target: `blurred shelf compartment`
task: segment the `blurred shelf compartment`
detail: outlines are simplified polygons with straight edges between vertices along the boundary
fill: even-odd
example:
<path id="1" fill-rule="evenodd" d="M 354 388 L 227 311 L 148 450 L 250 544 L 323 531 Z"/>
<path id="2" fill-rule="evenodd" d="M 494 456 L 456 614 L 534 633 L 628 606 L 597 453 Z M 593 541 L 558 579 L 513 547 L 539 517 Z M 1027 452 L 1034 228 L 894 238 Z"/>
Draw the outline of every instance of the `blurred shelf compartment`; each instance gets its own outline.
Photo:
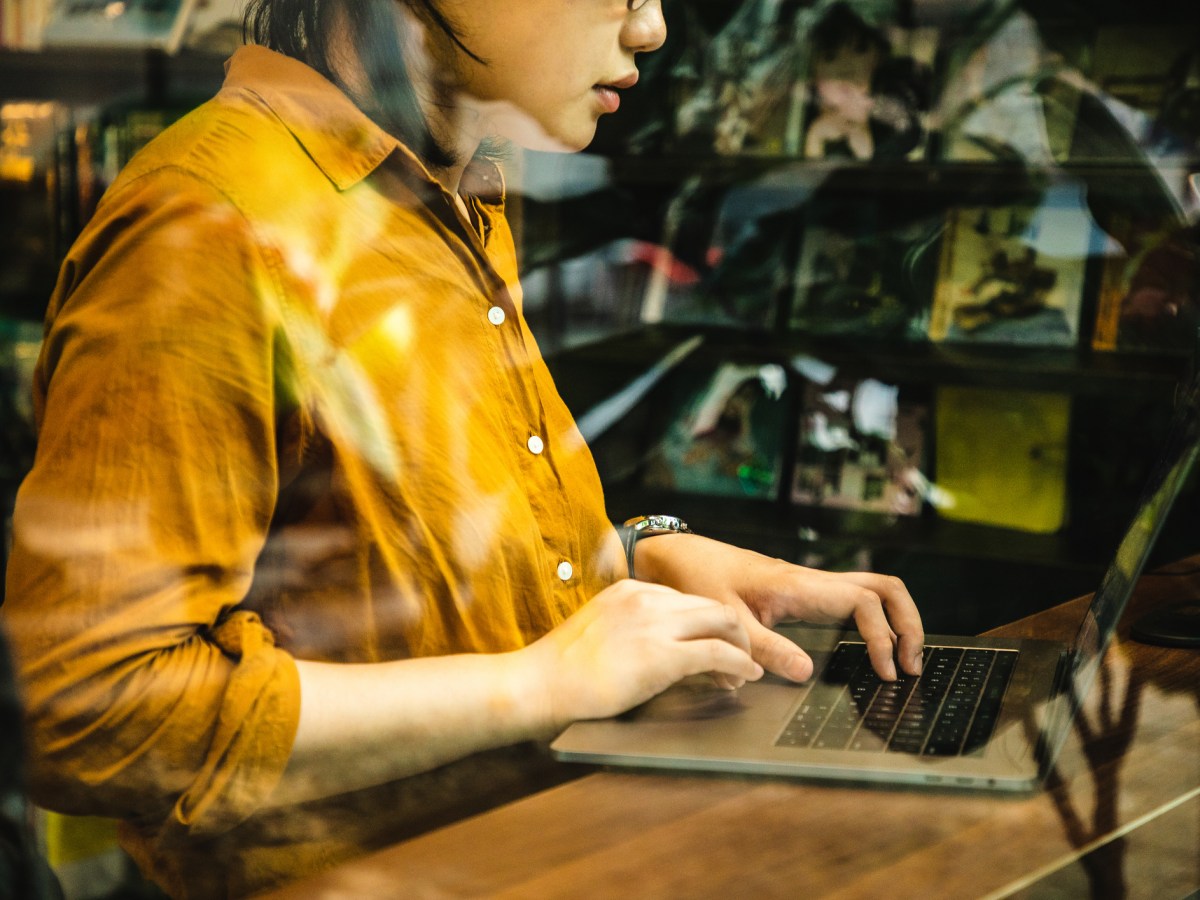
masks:
<path id="1" fill-rule="evenodd" d="M 1012 160 L 961 161 L 957 160 L 871 161 L 805 159 L 801 157 L 757 155 L 723 156 L 666 153 L 659 155 L 612 157 L 610 163 L 614 176 L 623 183 L 672 183 L 696 176 L 713 183 L 744 183 L 760 180 L 791 180 L 849 191 L 872 192 L 884 189 L 890 193 L 959 192 L 966 190 L 975 193 L 987 186 L 1009 186 L 1011 190 L 1052 178 L 1068 176 L 1086 181 L 1114 180 L 1165 170 L 1182 172 L 1194 169 L 1200 161 L 1181 158 L 1153 160 L 1144 157 L 1139 154 L 1126 160 L 1088 160 L 1068 161 L 1051 165 L 1028 164 Z"/>
<path id="2" fill-rule="evenodd" d="M 709 326 L 676 324 L 647 326 L 559 352 L 549 360 L 569 401 L 635 375 L 696 334 L 704 338 L 692 357 L 704 360 L 730 357 L 778 361 L 806 354 L 844 370 L 896 383 L 953 384 L 1098 395 L 1139 395 L 1169 392 L 1186 373 L 1189 360 L 1185 354 L 1100 352 L 1085 348 L 1030 348 L 1021 346 L 892 341 L 887 339 L 851 339 L 776 332 L 734 330 Z M 573 378 L 599 379 L 595 387 L 577 392 L 570 386 Z"/>
<path id="3" fill-rule="evenodd" d="M 69 105 L 91 105 L 118 99 L 139 97 L 153 99 L 181 95 L 212 94 L 218 90 L 224 78 L 224 55 L 186 50 L 173 56 L 151 49 L 52 48 L 35 51 L 0 50 L 0 99 L 60 102 Z"/>
<path id="4" fill-rule="evenodd" d="M 1069 530 L 1051 534 L 1040 534 L 993 526 L 945 520 L 932 515 L 910 516 L 888 516 L 883 514 L 801 506 L 782 500 L 735 498 L 617 486 L 605 488 L 608 511 L 615 521 L 651 509 L 663 509 L 684 519 L 696 532 L 780 555 L 793 555 L 804 548 L 844 544 L 860 545 L 874 552 L 901 552 L 950 559 L 1007 561 L 1093 574 L 1100 570 L 1113 552 L 1113 546 L 1095 546 L 1073 539 Z"/>

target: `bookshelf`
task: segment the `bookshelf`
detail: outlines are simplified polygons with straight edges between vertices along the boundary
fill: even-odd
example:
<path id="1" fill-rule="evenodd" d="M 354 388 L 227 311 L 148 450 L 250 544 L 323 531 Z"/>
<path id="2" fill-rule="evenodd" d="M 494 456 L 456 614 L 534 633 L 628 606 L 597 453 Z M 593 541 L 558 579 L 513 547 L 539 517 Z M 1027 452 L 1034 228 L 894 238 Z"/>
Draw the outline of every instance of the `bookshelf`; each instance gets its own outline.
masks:
<path id="1" fill-rule="evenodd" d="M 586 217 L 577 202 L 556 222 L 564 248 L 590 243 L 592 253 L 565 260 L 547 292 L 527 291 L 526 310 L 550 349 L 550 366 L 578 419 L 625 402 L 625 412 L 592 440 L 614 519 L 655 510 L 681 515 L 697 530 L 803 563 L 891 571 L 909 581 L 934 627 L 979 629 L 1096 585 L 1152 461 L 1179 383 L 1194 370 L 1200 346 L 1200 192 L 1200 8 L 1114 3 L 899 5 L 889 20 L 864 4 L 802 3 L 751 29 L 763 9 L 695 2 L 668 11 L 669 42 L 647 76 L 641 119 L 603 122 L 593 151 L 607 160 L 607 196 L 624 198 L 627 220 L 643 222 L 649 205 L 661 216 L 656 238 Z M 918 510 L 882 511 L 901 435 L 886 447 L 848 411 L 829 410 L 829 401 L 857 404 L 863 386 L 899 397 L 898 422 L 916 409 L 923 437 L 902 448 L 926 485 Z M 900 121 L 922 123 L 901 147 L 872 119 L 870 138 L 851 121 L 834 123 L 852 138 L 815 155 L 806 136 L 823 112 L 822 73 L 884 114 L 902 97 L 910 103 Z M 722 366 L 753 382 L 756 365 L 787 373 L 788 391 L 722 437 L 710 409 L 723 398 Z M 1200 519 L 1185 502 L 1161 542 L 1163 557 L 1194 552 Z M 729 471 L 705 484 L 698 470 L 732 454 L 742 470 L 777 472 L 766 496 L 752 479 L 741 497 Z M 1039 516 L 986 509 L 1005 483 L 1035 502 L 1057 491 L 1059 504 Z M 863 73 L 923 45 L 922 74 L 903 61 L 904 85 Z M 739 77 L 755 83 L 764 97 L 721 104 Z M 969 511 L 936 495 L 947 484 L 963 498 L 975 487 L 985 499 Z M 685 361 L 668 366 L 671 351 L 687 346 Z M 996 447 L 1013 444 L 1011 465 Z"/>
<path id="2" fill-rule="evenodd" d="M 940 630 L 985 629 L 1006 615 L 1025 615 L 1068 596 L 1093 590 L 1136 501 L 1140 484 L 1155 456 L 1176 389 L 1191 364 L 1186 356 L 1131 357 L 1083 348 L 1015 351 L 1010 348 L 842 343 L 771 332 L 733 332 L 720 328 L 662 324 L 637 328 L 552 354 L 548 363 L 566 401 L 580 421 L 633 386 L 675 349 L 700 339 L 700 343 L 674 371 L 637 400 L 601 434 L 588 434 L 606 489 L 610 516 L 617 521 L 646 509 L 662 509 L 684 518 L 699 532 L 804 564 L 834 568 L 873 568 L 900 575 L 920 597 L 931 628 Z M 644 478 L 646 452 L 663 442 L 682 383 L 702 387 L 722 364 L 787 367 L 797 357 L 818 358 L 852 380 L 867 377 L 898 386 L 927 405 L 947 385 L 995 391 L 1008 395 L 1066 396 L 1071 408 L 1070 432 L 1063 450 L 1067 463 L 1060 485 L 1067 513 L 1062 526 L 1045 533 L 945 517 L 927 501 L 914 516 L 797 503 L 791 494 L 804 406 L 798 397 L 797 374 L 789 370 L 793 396 L 782 429 L 781 478 L 771 495 L 754 497 L 665 487 Z M 1158 548 L 1162 560 L 1187 553 L 1200 532 L 1197 504 L 1181 504 Z M 936 446 L 928 453 L 926 474 L 937 483 Z M 933 443 L 934 425 L 928 424 L 926 439 Z"/>

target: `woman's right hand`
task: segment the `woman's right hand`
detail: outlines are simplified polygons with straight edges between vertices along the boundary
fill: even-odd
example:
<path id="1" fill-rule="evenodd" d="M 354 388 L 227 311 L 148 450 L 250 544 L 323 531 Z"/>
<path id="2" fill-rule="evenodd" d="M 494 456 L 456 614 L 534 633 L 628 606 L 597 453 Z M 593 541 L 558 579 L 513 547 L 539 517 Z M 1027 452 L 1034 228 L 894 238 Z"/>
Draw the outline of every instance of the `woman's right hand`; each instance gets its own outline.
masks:
<path id="1" fill-rule="evenodd" d="M 617 715 L 651 698 L 685 677 L 710 672 L 719 685 L 730 688 L 761 677 L 764 669 L 751 659 L 749 636 L 733 608 L 713 600 L 679 592 L 668 587 L 625 579 L 603 590 L 565 622 L 518 653 L 531 667 L 531 682 L 544 700 L 547 723 L 557 730 L 578 719 L 602 718 Z"/>

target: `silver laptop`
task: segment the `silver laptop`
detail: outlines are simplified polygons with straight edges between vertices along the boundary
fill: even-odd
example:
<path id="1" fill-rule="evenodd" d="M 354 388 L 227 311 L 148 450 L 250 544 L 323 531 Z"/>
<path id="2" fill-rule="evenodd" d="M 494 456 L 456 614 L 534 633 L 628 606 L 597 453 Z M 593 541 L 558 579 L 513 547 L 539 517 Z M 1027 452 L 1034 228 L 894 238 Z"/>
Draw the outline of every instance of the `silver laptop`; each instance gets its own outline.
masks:
<path id="1" fill-rule="evenodd" d="M 1071 645 L 1048 641 L 928 636 L 923 674 L 887 684 L 874 675 L 857 634 L 838 629 L 782 625 L 778 630 L 804 647 L 814 659 L 814 676 L 803 686 L 769 675 L 732 693 L 715 688 L 707 678 L 688 679 L 621 717 L 573 723 L 550 746 L 561 760 L 627 766 L 800 776 L 805 778 L 1021 791 L 1036 788 L 1061 747 L 1172 504 L 1200 453 L 1200 379 L 1198 375 L 1180 397 L 1165 452 L 1147 485 L 1137 511 Z"/>

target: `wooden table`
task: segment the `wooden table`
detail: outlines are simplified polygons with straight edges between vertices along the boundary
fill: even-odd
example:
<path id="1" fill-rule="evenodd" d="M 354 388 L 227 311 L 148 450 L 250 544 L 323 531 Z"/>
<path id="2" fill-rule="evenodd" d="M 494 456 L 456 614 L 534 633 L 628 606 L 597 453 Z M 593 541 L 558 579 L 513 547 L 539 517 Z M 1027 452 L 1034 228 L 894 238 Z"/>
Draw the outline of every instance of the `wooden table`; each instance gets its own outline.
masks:
<path id="1" fill-rule="evenodd" d="M 1127 639 L 1129 622 L 1143 612 L 1181 598 L 1200 596 L 1200 556 L 1144 576 L 1084 711 L 1043 791 L 1016 798 L 909 790 L 828 786 L 767 778 L 601 771 L 408 841 L 272 895 L 276 898 L 492 897 L 553 898 L 930 897 L 1186 897 L 1200 888 L 1200 651 L 1145 646 Z M 995 634 L 1071 639 L 1083 613 L 1083 598 L 998 629 Z"/>

